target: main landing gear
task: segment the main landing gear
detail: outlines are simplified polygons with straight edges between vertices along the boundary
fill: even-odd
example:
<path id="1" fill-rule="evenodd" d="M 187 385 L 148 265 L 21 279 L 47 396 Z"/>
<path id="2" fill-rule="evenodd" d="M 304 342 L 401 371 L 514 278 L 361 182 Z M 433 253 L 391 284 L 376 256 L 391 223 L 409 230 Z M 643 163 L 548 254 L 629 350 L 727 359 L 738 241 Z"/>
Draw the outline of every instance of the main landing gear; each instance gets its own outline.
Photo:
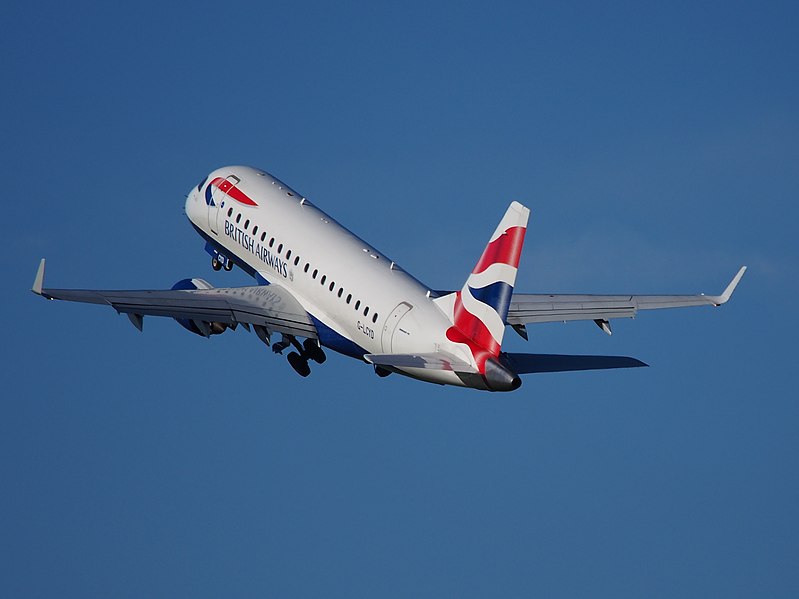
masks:
<path id="1" fill-rule="evenodd" d="M 292 368 L 302 377 L 307 377 L 310 373 L 310 367 L 307 359 L 304 358 L 296 352 L 293 351 L 288 354 L 287 359 Z"/>
<path id="2" fill-rule="evenodd" d="M 301 346 L 300 342 L 292 335 L 283 334 L 281 341 L 272 345 L 272 349 L 275 353 L 282 354 L 283 350 L 292 345 L 296 351 L 289 352 L 287 359 L 292 368 L 302 377 L 307 377 L 310 373 L 309 359 L 319 364 L 325 363 L 326 355 L 317 341 L 313 339 L 306 339 Z"/>

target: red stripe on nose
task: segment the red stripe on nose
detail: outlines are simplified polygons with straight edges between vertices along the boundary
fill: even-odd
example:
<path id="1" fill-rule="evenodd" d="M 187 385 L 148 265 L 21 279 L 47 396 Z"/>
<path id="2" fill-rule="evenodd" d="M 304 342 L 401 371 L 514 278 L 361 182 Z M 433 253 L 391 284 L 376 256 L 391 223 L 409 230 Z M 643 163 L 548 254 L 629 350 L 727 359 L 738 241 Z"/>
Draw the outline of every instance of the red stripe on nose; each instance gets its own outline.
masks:
<path id="1" fill-rule="evenodd" d="M 227 192 L 228 195 L 237 201 L 244 204 L 254 206 L 258 206 L 255 202 L 235 186 L 231 186 L 231 188 Z"/>
<path id="2" fill-rule="evenodd" d="M 211 183 L 216 187 L 227 194 L 228 196 L 237 201 L 246 205 L 257 206 L 258 204 L 245 194 L 230 181 L 226 179 L 218 178 Z"/>

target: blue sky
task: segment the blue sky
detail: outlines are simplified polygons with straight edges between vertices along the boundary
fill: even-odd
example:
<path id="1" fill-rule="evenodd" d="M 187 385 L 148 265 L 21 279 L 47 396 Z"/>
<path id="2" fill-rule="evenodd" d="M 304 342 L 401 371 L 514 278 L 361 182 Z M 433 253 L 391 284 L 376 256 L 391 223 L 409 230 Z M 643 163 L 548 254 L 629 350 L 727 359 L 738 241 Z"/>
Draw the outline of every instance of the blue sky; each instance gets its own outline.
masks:
<path id="1" fill-rule="evenodd" d="M 799 591 L 799 446 L 795 376 L 799 67 L 796 3 L 685 3 L 439 4 L 407 3 L 196 4 L 188 8 L 165 3 L 4 4 L 0 10 L 3 88 L 0 155 L 6 176 L 3 393 L 0 403 L 0 595 L 9 597 L 274 596 L 312 597 L 750 596 L 795 597 Z M 40 257 L 47 256 L 49 286 L 156 289 L 195 275 L 221 286 L 250 283 L 241 272 L 215 273 L 181 210 L 186 192 L 214 167 L 238 163 L 259 166 L 280 177 L 434 288 L 460 287 L 510 200 L 521 201 L 533 210 L 516 288 L 531 292 L 720 292 L 742 263 L 751 268 L 726 307 L 642 314 L 636 321 L 617 321 L 610 339 L 589 322 L 532 326 L 529 344 L 509 333 L 506 347 L 513 351 L 634 355 L 652 365 L 646 370 L 527 376 L 521 391 L 501 396 L 425 385 L 394 376 L 378 380 L 366 366 L 334 355 L 305 381 L 243 330 L 204 341 L 170 321 L 148 319 L 142 335 L 109 308 L 43 302 L 28 292 Z"/>

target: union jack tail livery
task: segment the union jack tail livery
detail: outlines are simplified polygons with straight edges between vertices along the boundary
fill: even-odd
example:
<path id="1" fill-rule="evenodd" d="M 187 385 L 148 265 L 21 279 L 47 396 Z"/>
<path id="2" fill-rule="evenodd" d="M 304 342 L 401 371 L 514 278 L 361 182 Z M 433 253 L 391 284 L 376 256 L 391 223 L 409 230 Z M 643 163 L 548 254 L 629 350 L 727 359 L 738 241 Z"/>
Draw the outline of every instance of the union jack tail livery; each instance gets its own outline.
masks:
<path id="1" fill-rule="evenodd" d="M 447 330 L 447 338 L 452 342 L 467 344 L 480 373 L 485 373 L 486 359 L 499 357 L 505 326 L 512 295 L 530 211 L 518 202 L 512 202 L 462 289 L 456 293 L 453 311 L 453 326 Z"/>

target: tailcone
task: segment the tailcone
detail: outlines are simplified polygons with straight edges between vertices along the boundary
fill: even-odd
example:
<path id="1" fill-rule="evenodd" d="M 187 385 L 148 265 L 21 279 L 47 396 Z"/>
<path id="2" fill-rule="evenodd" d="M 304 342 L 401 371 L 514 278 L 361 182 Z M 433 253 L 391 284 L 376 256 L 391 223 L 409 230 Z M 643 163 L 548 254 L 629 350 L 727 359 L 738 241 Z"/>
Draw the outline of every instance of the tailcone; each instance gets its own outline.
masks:
<path id="1" fill-rule="evenodd" d="M 484 377 L 486 384 L 491 391 L 512 391 L 518 389 L 522 383 L 521 378 L 512 370 L 493 358 L 488 358 L 485 363 L 485 370 Z"/>

